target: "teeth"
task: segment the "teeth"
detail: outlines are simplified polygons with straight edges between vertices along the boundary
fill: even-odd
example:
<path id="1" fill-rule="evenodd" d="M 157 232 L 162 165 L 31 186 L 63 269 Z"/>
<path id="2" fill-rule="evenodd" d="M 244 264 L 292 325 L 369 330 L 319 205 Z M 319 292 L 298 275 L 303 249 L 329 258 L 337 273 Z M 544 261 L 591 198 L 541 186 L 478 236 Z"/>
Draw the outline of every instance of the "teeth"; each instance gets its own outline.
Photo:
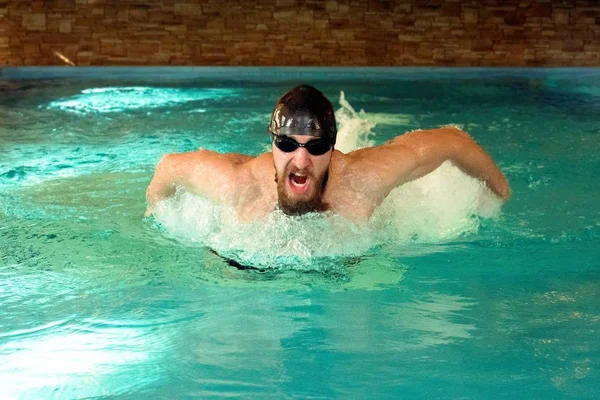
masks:
<path id="1" fill-rule="evenodd" d="M 307 185 L 308 183 L 308 176 L 295 173 L 291 173 L 293 174 L 290 174 L 290 181 L 293 186 L 299 187 L 303 187 Z M 302 183 L 296 182 L 296 178 L 303 178 L 304 182 Z"/>

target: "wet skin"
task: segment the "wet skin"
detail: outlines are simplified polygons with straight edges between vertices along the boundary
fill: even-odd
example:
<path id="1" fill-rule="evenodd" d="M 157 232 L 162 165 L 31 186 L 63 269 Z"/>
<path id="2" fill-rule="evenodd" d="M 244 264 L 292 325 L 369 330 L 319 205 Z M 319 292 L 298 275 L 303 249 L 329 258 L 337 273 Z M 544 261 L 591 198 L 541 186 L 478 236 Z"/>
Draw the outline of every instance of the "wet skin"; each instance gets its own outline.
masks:
<path id="1" fill-rule="evenodd" d="M 444 127 L 436 129 L 417 131 L 399 136 L 383 145 L 358 150 L 345 154 L 333 149 L 322 155 L 313 156 L 303 147 L 289 153 L 285 153 L 272 144 L 272 151 L 255 157 L 239 154 L 223 154 L 201 149 L 195 152 L 166 155 L 159 163 L 147 191 L 148 207 L 147 214 L 151 214 L 156 202 L 175 193 L 177 187 L 181 187 L 190 192 L 234 209 L 242 220 L 255 220 L 263 218 L 278 207 L 282 208 L 299 206 L 300 213 L 313 210 L 320 211 L 319 205 L 325 204 L 327 209 L 357 222 L 367 220 L 375 209 L 395 187 L 430 173 L 446 161 L 450 161 L 466 173 L 483 181 L 499 197 L 506 199 L 511 195 L 507 180 L 486 152 L 465 133 L 453 127 Z M 292 135 L 300 143 L 306 143 L 315 137 L 302 135 Z M 327 180 L 323 188 L 325 176 Z"/>

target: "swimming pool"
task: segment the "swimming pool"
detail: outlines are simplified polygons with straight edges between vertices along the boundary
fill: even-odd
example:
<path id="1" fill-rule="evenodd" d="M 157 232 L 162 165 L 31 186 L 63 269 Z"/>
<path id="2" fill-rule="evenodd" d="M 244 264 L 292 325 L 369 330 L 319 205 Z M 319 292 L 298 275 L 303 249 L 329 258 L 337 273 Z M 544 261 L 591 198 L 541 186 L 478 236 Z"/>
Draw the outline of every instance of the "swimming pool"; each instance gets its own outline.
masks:
<path id="1" fill-rule="evenodd" d="M 600 115 L 600 69 L 319 69 L 253 68 L 222 69 L 14 68 L 0 71 L 0 398 L 81 398 L 111 396 L 122 398 L 242 397 L 247 398 L 593 398 L 600 389 Z M 451 123 L 460 125 L 491 153 L 511 182 L 514 197 L 500 210 L 483 188 L 448 165 L 423 180 L 398 191 L 366 228 L 331 216 L 292 221 L 276 216 L 262 224 L 239 226 L 220 209 L 185 194 L 164 205 L 157 219 L 144 219 L 145 189 L 161 154 L 203 148 L 256 155 L 268 148 L 266 125 L 276 97 L 299 82 L 312 83 L 332 99 L 349 147 L 381 143 L 403 132 Z M 234 258 L 259 264 L 262 270 L 237 270 L 207 249 L 214 247 Z"/>

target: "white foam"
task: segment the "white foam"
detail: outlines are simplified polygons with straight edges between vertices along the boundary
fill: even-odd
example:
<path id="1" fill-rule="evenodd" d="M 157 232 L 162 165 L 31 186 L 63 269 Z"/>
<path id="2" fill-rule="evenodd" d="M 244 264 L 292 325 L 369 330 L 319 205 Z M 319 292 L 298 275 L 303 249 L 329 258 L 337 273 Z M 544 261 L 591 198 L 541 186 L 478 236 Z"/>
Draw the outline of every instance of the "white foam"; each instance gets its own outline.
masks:
<path id="1" fill-rule="evenodd" d="M 477 232 L 480 222 L 480 217 L 490 218 L 498 216 L 502 202 L 495 196 L 478 180 L 467 175 L 454 166 L 450 162 L 446 162 L 433 172 L 419 179 L 401 186 L 393 190 L 373 215 L 371 222 L 380 229 L 388 229 L 389 237 L 398 242 L 416 241 L 425 242 L 438 242 L 455 238 L 463 234 Z"/>
<path id="2" fill-rule="evenodd" d="M 375 135 L 372 130 L 377 124 L 369 120 L 362 109 L 358 114 L 346 99 L 343 90 L 340 94 L 339 102 L 342 107 L 336 111 L 336 119 L 338 123 L 338 133 L 336 141 L 335 148 L 341 152 L 346 153 L 362 148 L 372 146 L 376 143 L 374 139 Z"/>
<path id="3" fill-rule="evenodd" d="M 234 211 L 185 192 L 180 192 L 178 196 L 158 204 L 155 213 L 156 219 L 171 233 L 188 242 L 200 243 L 213 249 L 220 254 L 234 259 L 244 264 L 274 268 L 288 268 L 306 270 L 318 270 L 331 268 L 326 259 L 333 256 L 357 256 L 363 254 L 376 243 L 376 235 L 369 226 L 358 226 L 350 221 L 329 213 L 321 214 L 313 213 L 298 217 L 289 217 L 278 211 L 271 213 L 265 220 L 249 223 L 243 223 L 238 220 Z"/>
<path id="4" fill-rule="evenodd" d="M 263 221 L 251 223 L 240 223 L 232 211 L 187 193 L 180 193 L 177 197 L 159 203 L 155 213 L 156 219 L 164 225 L 168 231 L 187 241 L 203 244 L 222 254 L 247 264 L 271 267 L 288 267 L 301 269 L 330 268 L 326 264 L 314 262 L 329 257 L 357 256 L 363 254 L 376 245 L 388 242 L 403 243 L 414 241 L 423 242 L 440 242 L 478 231 L 481 217 L 490 218 L 498 215 L 501 203 L 481 182 L 468 176 L 450 163 L 446 163 L 425 177 L 396 188 L 376 211 L 369 222 L 359 226 L 332 213 L 314 214 L 291 218 L 276 211 Z M 337 112 L 339 127 L 337 147 L 344 152 L 375 144 L 374 122 L 368 120 L 366 112 L 356 113 L 341 92 L 340 98 L 341 109 Z"/>

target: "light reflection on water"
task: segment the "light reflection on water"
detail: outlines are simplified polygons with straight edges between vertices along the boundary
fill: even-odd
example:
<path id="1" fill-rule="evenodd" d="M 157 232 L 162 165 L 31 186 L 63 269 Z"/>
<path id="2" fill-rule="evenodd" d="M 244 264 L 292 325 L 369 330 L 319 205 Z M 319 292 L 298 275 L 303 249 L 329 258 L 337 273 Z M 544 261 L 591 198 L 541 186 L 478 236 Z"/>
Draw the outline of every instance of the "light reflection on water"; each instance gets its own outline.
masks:
<path id="1" fill-rule="evenodd" d="M 139 109 L 151 109 L 208 99 L 212 100 L 236 95 L 235 91 L 230 89 L 187 89 L 140 87 L 105 87 L 81 90 L 81 94 L 69 98 L 52 101 L 47 107 L 51 109 L 55 108 L 65 111 L 84 114 L 93 113 L 116 113 Z"/>
<path id="2" fill-rule="evenodd" d="M 145 305 L 138 307 L 119 306 L 123 313 L 129 307 L 129 319 L 121 319 L 110 306 L 115 290 L 82 296 L 78 300 L 84 310 L 92 304 L 108 303 L 92 310 L 101 317 L 80 319 L 75 313 L 70 319 L 26 331 L 16 331 L 4 336 L 0 351 L 5 362 L 0 372 L 11 383 L 2 387 L 6 395 L 20 394 L 28 396 L 48 394 L 50 387 L 62 387 L 62 395 L 91 396 L 132 393 L 162 384 L 171 363 L 229 370 L 267 371 L 280 370 L 279 380 L 295 372 L 281 367 L 295 350 L 300 348 L 309 353 L 324 351 L 345 354 L 387 357 L 390 352 L 408 352 L 469 338 L 468 331 L 475 328 L 468 324 L 453 323 L 446 319 L 472 306 L 466 299 L 434 294 L 410 306 L 386 305 L 374 315 L 368 297 L 360 295 L 358 299 L 341 292 L 339 299 L 321 292 L 306 289 L 292 293 L 273 291 L 267 296 L 252 296 L 256 288 L 197 291 L 180 294 L 171 293 L 170 306 L 159 305 L 159 298 L 147 297 Z M 70 302 L 62 298 L 63 304 L 54 304 L 46 308 L 46 319 L 51 317 Z M 323 331 L 323 340 L 314 342 L 306 331 Z M 133 381 L 122 378 L 134 371 L 144 378 Z M 401 337 L 390 334 L 402 326 L 406 329 Z M 201 300 L 184 302 L 192 293 L 200 296 Z M 132 292 L 120 295 L 129 298 L 141 293 Z M 109 322 L 101 318 L 105 313 L 111 313 Z M 355 312 L 349 314 L 344 311 L 350 305 Z M 228 379 L 223 386 L 232 385 Z"/>
<path id="3" fill-rule="evenodd" d="M 0 302 L 0 397 L 57 398 L 105 396 L 182 398 L 232 395 L 245 398 L 326 397 L 517 398 L 526 393 L 531 397 L 593 397 L 599 390 L 597 333 L 600 329 L 597 243 L 600 237 L 599 192 L 588 189 L 598 183 L 597 114 L 582 113 L 598 105 L 594 81 L 587 80 L 590 90 L 569 89 L 565 80 L 529 83 L 527 79 L 434 81 L 425 78 L 376 87 L 370 82 L 326 82 L 322 87 L 335 100 L 343 90 L 349 105 L 365 113 L 349 113 L 349 131 L 379 144 L 400 132 L 452 122 L 463 125 L 499 162 L 513 184 L 514 198 L 495 219 L 482 219 L 482 202 L 463 201 L 481 190 L 450 169 L 401 191 L 370 229 L 365 246 L 350 257 L 333 258 L 329 267 L 296 270 L 281 268 L 264 272 L 237 270 L 190 238 L 175 233 L 193 233 L 195 220 L 172 219 L 170 228 L 142 218 L 145 188 L 160 154 L 203 147 L 256 154 L 265 148 L 264 122 L 278 94 L 289 87 L 288 83 L 242 87 L 221 97 L 193 98 L 206 90 L 188 83 L 151 101 L 143 94 L 113 89 L 81 98 L 83 91 L 101 85 L 38 84 L 0 98 Z M 51 103 L 75 100 L 86 107 L 48 108 Z M 153 88 L 152 84 L 126 83 L 122 86 Z M 433 198 L 418 194 L 440 188 Z M 129 111 L 106 113 L 113 105 Z M 343 236 L 345 245 L 353 247 L 352 236 Z M 228 236 L 212 236 L 213 244 Z M 188 210 L 193 217 L 203 210 Z"/>

